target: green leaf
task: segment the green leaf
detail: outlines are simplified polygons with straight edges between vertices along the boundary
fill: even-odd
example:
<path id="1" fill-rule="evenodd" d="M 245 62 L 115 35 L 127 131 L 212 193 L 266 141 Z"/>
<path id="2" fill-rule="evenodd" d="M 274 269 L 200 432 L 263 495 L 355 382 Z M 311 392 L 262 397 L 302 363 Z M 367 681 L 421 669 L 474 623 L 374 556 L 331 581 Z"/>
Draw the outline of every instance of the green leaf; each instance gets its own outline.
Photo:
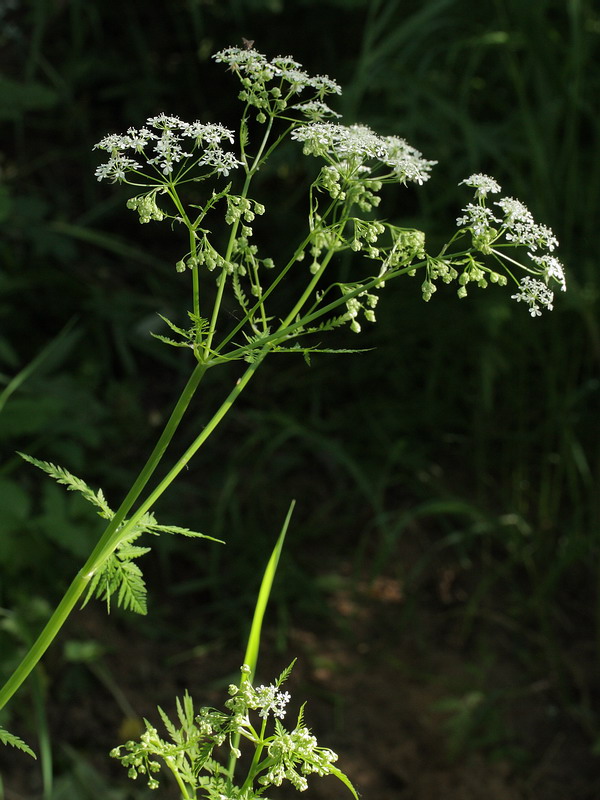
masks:
<path id="1" fill-rule="evenodd" d="M 196 733 L 196 728 L 194 722 L 194 714 L 193 701 L 186 689 L 183 699 L 183 704 L 178 697 L 176 700 L 176 705 L 177 713 L 183 729 L 187 733 Z"/>
<path id="2" fill-rule="evenodd" d="M 126 610 L 130 610 L 136 613 L 143 615 L 147 614 L 146 596 L 147 592 L 140 567 L 131 561 L 120 561 L 117 553 L 117 572 L 119 576 L 118 605 Z"/>
<path id="3" fill-rule="evenodd" d="M 118 607 L 143 615 L 147 613 L 146 595 L 147 591 L 140 567 L 131 560 L 148 552 L 149 548 L 132 547 L 128 544 L 124 544 L 107 559 L 104 565 L 93 577 L 90 582 L 87 594 L 82 607 L 86 605 L 93 596 L 107 603 L 107 610 L 110 614 L 110 603 L 112 596 L 116 594 Z"/>
<path id="4" fill-rule="evenodd" d="M 244 658 L 244 664 L 250 667 L 250 676 L 242 672 L 240 684 L 247 680 L 252 681 L 256 668 L 260 644 L 262 625 L 268 601 L 285 539 L 295 505 L 295 500 L 292 500 L 285 519 L 263 575 L 255 607 Z"/>
<path id="5" fill-rule="evenodd" d="M 276 686 L 279 687 L 286 681 L 290 674 L 297 660 L 295 657 L 294 659 L 287 668 L 284 669 L 279 676 L 276 681 Z"/>
<path id="6" fill-rule="evenodd" d="M 189 342 L 179 342 L 162 335 L 151 332 L 150 331 L 150 335 L 154 338 L 162 342 L 171 346 L 183 348 L 188 348 L 191 346 Z"/>
<path id="7" fill-rule="evenodd" d="M 48 462 L 37 459 L 24 453 L 17 452 L 23 459 L 45 472 L 60 484 L 66 485 L 68 490 L 78 492 L 88 501 L 100 509 L 99 514 L 102 518 L 111 519 L 114 515 L 107 503 L 101 488 L 96 493 L 81 479 L 73 475 L 66 469 Z"/>
<path id="8" fill-rule="evenodd" d="M 35 759 L 37 758 L 32 749 L 22 740 L 17 736 L 0 727 L 0 743 L 9 746 L 13 747 L 26 753 Z"/>
<path id="9" fill-rule="evenodd" d="M 166 533 L 174 535 L 180 535 L 188 537 L 203 538 L 220 543 L 224 543 L 224 541 L 211 536 L 182 527 L 171 525 L 163 525 L 156 523 L 148 523 L 143 526 L 143 531 L 157 534 L 162 533 Z"/>
<path id="10" fill-rule="evenodd" d="M 164 710 L 159 706 L 156 707 L 160 715 L 164 725 L 169 734 L 175 743 L 179 744 L 181 737 L 179 736 L 179 732 Z"/>
<path id="11" fill-rule="evenodd" d="M 235 296 L 239 304 L 245 315 L 249 318 L 249 301 L 241 286 L 238 273 L 234 272 L 232 279 L 232 285 Z"/>
<path id="12" fill-rule="evenodd" d="M 359 797 L 353 785 L 347 776 L 343 772 L 333 765 L 329 765 L 328 768 L 329 773 L 333 775 L 345 785 L 349 790 L 352 794 L 356 800 L 359 800 Z"/>
<path id="13" fill-rule="evenodd" d="M 248 129 L 248 125 L 245 117 L 241 119 L 240 132 L 240 144 L 243 149 L 247 146 L 249 139 Z"/>
<path id="14" fill-rule="evenodd" d="M 195 777 L 197 778 L 200 772 L 207 763 L 211 756 L 214 746 L 214 741 L 208 740 L 199 745 L 197 758 L 193 761 L 193 772 Z"/>
<path id="15" fill-rule="evenodd" d="M 188 330 L 181 328 L 176 325 L 166 317 L 159 313 L 158 315 L 173 331 L 181 336 L 186 339 L 190 339 L 190 334 Z"/>

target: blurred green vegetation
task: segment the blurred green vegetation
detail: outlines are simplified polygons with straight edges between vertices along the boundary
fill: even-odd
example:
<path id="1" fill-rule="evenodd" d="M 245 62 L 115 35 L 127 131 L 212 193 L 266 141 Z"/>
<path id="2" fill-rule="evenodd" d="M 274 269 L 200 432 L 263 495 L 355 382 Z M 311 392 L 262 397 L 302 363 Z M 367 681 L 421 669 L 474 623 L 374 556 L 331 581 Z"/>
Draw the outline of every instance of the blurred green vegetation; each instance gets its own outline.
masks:
<path id="1" fill-rule="evenodd" d="M 157 312 L 177 316 L 185 290 L 174 270 L 178 244 L 170 230 L 140 225 L 124 207 L 124 193 L 95 182 L 93 144 L 105 134 L 139 124 L 156 112 L 235 125 L 234 84 L 209 55 L 249 37 L 263 53 L 292 53 L 310 72 L 330 74 L 345 88 L 337 110 L 386 134 L 396 133 L 439 162 L 428 185 L 388 196 L 386 212 L 428 231 L 431 251 L 451 230 L 465 196 L 456 184 L 472 172 L 489 172 L 557 233 L 570 287 L 551 313 L 536 321 L 494 288 L 462 301 L 440 291 L 426 307 L 409 279 L 390 285 L 384 294 L 376 325 L 359 343 L 376 350 L 360 356 L 316 357 L 311 368 L 291 359 L 269 362 L 216 438 L 203 452 L 165 504 L 168 519 L 225 539 L 228 547 L 163 543 L 151 567 L 150 587 L 157 594 L 150 621 L 135 622 L 147 635 L 187 637 L 174 629 L 179 600 L 201 597 L 206 635 L 242 641 L 260 569 L 291 497 L 298 507 L 275 597 L 282 637 L 291 620 L 323 617 L 322 573 L 347 563 L 362 577 L 388 572 L 402 580 L 407 594 L 406 620 L 429 591 L 426 577 L 449 561 L 467 578 L 466 598 L 450 606 L 465 639 L 494 653 L 494 624 L 509 632 L 526 681 L 548 680 L 555 703 L 585 730 L 591 745 L 600 740 L 600 720 L 594 706 L 600 657 L 600 433 L 599 429 L 600 349 L 597 231 L 600 214 L 600 124 L 598 120 L 600 13 L 591 0 L 487 0 L 476 4 L 458 0 L 230 0 L 129 1 L 118 6 L 98 0 L 8 0 L 0 4 L 0 116 L 4 133 L 0 156 L 0 390 L 11 387 L 0 414 L 0 606 L 30 618 L 36 596 L 55 603 L 99 529 L 93 515 L 19 461 L 16 449 L 62 464 L 119 501 L 149 448 L 191 364 L 150 338 Z M 305 164 L 262 181 L 262 200 L 281 214 L 268 234 L 270 250 L 282 248 L 303 210 L 298 205 Z M 10 611 L 3 611 L 1 673 L 8 672 L 26 637 L 16 635 Z M 210 379 L 201 399 L 209 410 L 237 374 L 228 369 Z M 467 714 L 458 740 L 477 729 Z M 190 426 L 199 428 L 207 413 L 200 407 Z"/>

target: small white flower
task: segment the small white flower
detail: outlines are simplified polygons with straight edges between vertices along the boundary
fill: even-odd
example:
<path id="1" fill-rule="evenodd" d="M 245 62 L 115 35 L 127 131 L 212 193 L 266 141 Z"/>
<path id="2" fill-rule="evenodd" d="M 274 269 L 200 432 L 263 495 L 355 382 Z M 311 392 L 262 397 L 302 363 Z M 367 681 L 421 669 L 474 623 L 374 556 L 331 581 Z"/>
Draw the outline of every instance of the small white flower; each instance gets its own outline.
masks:
<path id="1" fill-rule="evenodd" d="M 141 169 L 141 165 L 136 161 L 121 154 L 117 153 L 110 158 L 107 163 L 98 166 L 95 171 L 95 175 L 98 181 L 108 179 L 112 182 L 121 181 L 125 179 L 127 171 Z"/>
<path id="2" fill-rule="evenodd" d="M 540 256 L 536 256 L 530 253 L 530 258 L 542 269 L 544 278 L 546 282 L 551 279 L 556 280 L 560 285 L 562 291 L 566 291 L 566 282 L 563 265 L 561 263 L 556 257 L 547 254 Z"/>
<path id="3" fill-rule="evenodd" d="M 140 129 L 129 128 L 126 135 L 111 134 L 103 138 L 94 148 L 110 152 L 109 162 L 96 168 L 96 177 L 100 180 L 107 178 L 113 181 L 125 179 L 126 172 L 133 169 L 142 170 L 142 164 L 124 155 L 124 150 L 132 150 L 139 156 L 145 158 L 145 165 L 157 169 L 165 176 L 170 176 L 174 172 L 176 165 L 195 156 L 197 165 L 203 165 L 220 174 L 226 175 L 241 164 L 233 154 L 222 149 L 220 143 L 225 140 L 233 144 L 234 138 L 233 131 L 219 124 L 188 123 L 175 116 L 170 116 L 163 113 L 148 119 L 145 126 Z M 191 144 L 192 152 L 188 151 Z M 195 153 L 196 147 L 200 152 Z"/>
<path id="4" fill-rule="evenodd" d="M 431 167 L 435 162 L 424 159 L 421 153 L 411 146 L 404 140 L 395 136 L 382 137 L 363 125 L 344 126 L 338 123 L 324 122 L 316 122 L 298 127 L 292 132 L 291 137 L 304 143 L 304 154 L 325 157 L 336 163 L 352 165 L 352 169 L 360 169 L 362 162 L 374 160 L 391 169 L 396 179 L 402 182 L 410 180 L 420 184 L 428 179 Z"/>
<path id="5" fill-rule="evenodd" d="M 508 197 L 495 202 L 504 212 L 503 224 L 506 229 L 506 239 L 515 243 L 524 245 L 533 251 L 542 248 L 552 251 L 558 246 L 558 241 L 551 230 L 546 226 L 535 223 L 532 214 L 521 201 Z"/>
<path id="6" fill-rule="evenodd" d="M 289 693 L 280 691 L 275 685 L 271 684 L 267 686 L 262 685 L 251 689 L 248 699 L 248 707 L 259 709 L 259 716 L 266 719 L 269 713 L 273 713 L 274 716 L 283 719 L 286 712 L 286 706 L 291 698 Z"/>
<path id="7" fill-rule="evenodd" d="M 488 193 L 497 193 L 501 191 L 501 188 L 497 181 L 493 178 L 484 174 L 478 173 L 470 176 L 459 183 L 459 185 L 463 185 L 463 184 L 476 189 L 475 196 L 478 199 L 484 199 Z"/>
<path id="8" fill-rule="evenodd" d="M 500 220 L 495 217 L 491 209 L 485 206 L 469 203 L 462 211 L 464 215 L 456 220 L 458 226 L 470 228 L 475 236 L 482 236 L 489 230 L 500 224 Z"/>
<path id="9" fill-rule="evenodd" d="M 518 302 L 522 301 L 529 305 L 529 312 L 533 318 L 541 315 L 540 305 L 549 310 L 553 310 L 553 292 L 542 282 L 527 276 L 521 279 L 519 292 L 510 297 Z"/>
<path id="10" fill-rule="evenodd" d="M 301 111 L 310 121 L 319 121 L 326 117 L 332 117 L 339 118 L 342 116 L 334 111 L 322 101 L 318 100 L 313 100 L 291 106 L 293 109 Z"/>

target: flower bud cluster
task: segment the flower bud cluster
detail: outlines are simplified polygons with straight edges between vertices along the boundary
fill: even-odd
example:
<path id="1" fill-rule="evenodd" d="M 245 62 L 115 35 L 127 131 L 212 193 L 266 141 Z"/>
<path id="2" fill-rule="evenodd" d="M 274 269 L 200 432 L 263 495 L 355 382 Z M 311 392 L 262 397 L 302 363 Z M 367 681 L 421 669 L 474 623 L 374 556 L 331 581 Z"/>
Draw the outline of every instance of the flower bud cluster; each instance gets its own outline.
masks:
<path id="1" fill-rule="evenodd" d="M 369 258 L 375 258 L 379 257 L 380 253 L 379 249 L 374 246 L 385 231 L 385 225 L 378 221 L 366 221 L 358 219 L 354 219 L 354 236 L 350 245 L 352 250 L 356 252 L 363 250 Z"/>
<path id="2" fill-rule="evenodd" d="M 338 758 L 336 753 L 327 748 L 319 747 L 316 739 L 305 726 L 301 724 L 295 730 L 288 732 L 279 727 L 268 747 L 268 754 L 275 762 L 269 770 L 259 781 L 262 785 L 271 785 L 280 786 L 285 778 L 289 780 L 297 791 L 305 791 L 308 787 L 308 782 L 305 776 L 314 773 L 323 776 L 329 774 L 332 766 Z M 300 771 L 296 766 L 300 762 Z"/>
<path id="3" fill-rule="evenodd" d="M 381 189 L 383 182 L 379 179 L 370 177 L 371 168 L 361 165 L 357 165 L 350 160 L 345 160 L 335 164 L 323 167 L 315 182 L 315 186 L 327 192 L 332 199 L 340 201 L 346 201 L 348 206 L 357 205 L 362 211 L 369 211 L 378 206 L 381 199 L 377 194 Z"/>
<path id="4" fill-rule="evenodd" d="M 205 233 L 197 240 L 196 251 L 194 255 L 188 254 L 188 256 L 177 262 L 176 266 L 177 272 L 183 272 L 187 269 L 192 269 L 201 266 L 205 266 L 211 272 L 217 268 L 232 271 L 229 265 L 217 250 L 213 247 Z"/>
<path id="5" fill-rule="evenodd" d="M 139 195 L 129 199 L 126 204 L 127 208 L 138 211 L 141 224 L 150 222 L 151 220 L 162 221 L 166 214 L 157 206 L 156 199 L 157 189 L 146 194 Z"/>
<path id="6" fill-rule="evenodd" d="M 384 279 L 387 272 L 410 265 L 414 259 L 424 260 L 426 256 L 425 249 L 425 234 L 420 230 L 399 228 L 388 223 L 385 227 L 391 236 L 392 244 L 385 247 L 379 246 L 381 265 L 378 277 Z M 407 273 L 413 276 L 417 270 L 411 270 Z M 384 285 L 383 279 L 380 285 Z"/>
<path id="7" fill-rule="evenodd" d="M 146 730 L 141 736 L 139 742 L 129 741 L 124 745 L 113 748 L 110 752 L 111 757 L 119 759 L 124 767 L 128 768 L 128 777 L 134 780 L 141 776 L 146 776 L 149 789 L 159 788 L 159 781 L 151 775 L 161 772 L 161 763 L 151 756 L 169 746 L 160 739 L 155 728 L 146 721 Z M 126 751 L 123 755 L 122 750 Z"/>
<path id="8" fill-rule="evenodd" d="M 350 329 L 355 333 L 361 332 L 361 326 L 357 319 L 362 310 L 365 320 L 372 323 L 376 320 L 374 310 L 379 300 L 378 296 L 365 290 L 357 295 L 351 297 L 346 300 L 346 306 L 347 310 L 343 317 L 344 320 L 350 322 Z M 344 284 L 340 286 L 343 295 L 349 294 L 357 288 L 358 284 Z"/>
<path id="9" fill-rule="evenodd" d="M 254 220 L 256 215 L 261 215 L 265 213 L 265 209 L 264 205 L 256 201 L 236 195 L 227 195 L 227 211 L 225 217 L 225 221 L 230 225 L 238 221 L 243 218 L 244 222 L 250 223 Z"/>

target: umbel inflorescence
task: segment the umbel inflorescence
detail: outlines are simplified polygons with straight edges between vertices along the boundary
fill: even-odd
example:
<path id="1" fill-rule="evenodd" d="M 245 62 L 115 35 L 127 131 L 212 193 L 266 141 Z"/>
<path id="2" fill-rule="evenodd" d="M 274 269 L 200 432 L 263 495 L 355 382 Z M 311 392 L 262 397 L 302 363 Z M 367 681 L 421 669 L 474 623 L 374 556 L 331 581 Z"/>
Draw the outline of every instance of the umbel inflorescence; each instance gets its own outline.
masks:
<path id="1" fill-rule="evenodd" d="M 225 702 L 226 711 L 204 707 L 195 712 L 192 698 L 187 694 L 176 703 L 177 719 L 173 722 L 159 706 L 159 712 L 168 736 L 161 735 L 155 726 L 145 720 L 146 729 L 138 741 L 131 741 L 112 750 L 111 755 L 120 760 L 131 778 L 143 777 L 150 788 L 158 788 L 161 769 L 170 770 L 187 797 L 204 797 L 210 800 L 258 800 L 266 787 L 277 787 L 287 780 L 296 790 L 303 791 L 308 788 L 308 776 L 315 774 L 321 776 L 333 774 L 350 788 L 349 779 L 334 766 L 338 755 L 328 748 L 321 747 L 304 722 L 303 706 L 292 728 L 285 728 L 281 721 L 285 716 L 291 694 L 280 689 L 293 665 L 286 669 L 274 684 L 254 687 L 249 678 L 250 668 L 245 665 L 242 669 L 242 679 L 239 685 L 229 685 L 230 699 Z M 230 755 L 246 766 L 246 774 L 241 784 L 233 784 L 227 764 Z M 245 741 L 252 751 L 242 756 L 240 740 Z"/>
<path id="2" fill-rule="evenodd" d="M 354 332 L 361 331 L 361 321 L 374 322 L 378 291 L 392 278 L 423 269 L 422 298 L 429 300 L 441 282 L 458 282 L 457 295 L 466 298 L 469 286 L 515 283 L 514 299 L 527 305 L 532 317 L 553 306 L 552 283 L 566 289 L 563 267 L 553 253 L 558 243 L 551 229 L 537 223 L 522 202 L 506 196 L 488 205 L 488 197 L 501 191 L 496 179 L 475 173 L 461 183 L 475 190 L 474 200 L 466 205 L 457 221 L 458 229 L 438 255 L 427 254 L 423 232 L 374 218 L 384 184 L 424 184 L 436 162 L 426 158 L 400 136 L 378 134 L 365 125 L 344 125 L 326 100 L 342 92 L 336 82 L 326 76 L 311 76 L 290 55 L 269 59 L 247 43 L 245 48 L 229 47 L 214 55 L 242 83 L 238 96 L 244 105 L 238 133 L 219 124 L 183 121 L 163 113 L 148 119 L 142 128 L 104 137 L 95 147 L 108 153 L 108 160 L 97 168 L 97 179 L 125 183 L 143 190 L 127 202 L 143 222 L 167 220 L 187 226 L 191 248 L 176 261 L 178 271 L 206 269 L 216 271 L 222 289 L 228 280 L 255 339 L 273 334 L 272 320 L 282 317 L 279 311 L 265 309 L 266 298 L 283 275 L 308 255 L 309 272 L 314 275 L 312 303 L 304 305 L 315 319 L 324 307 L 332 309 L 335 294 L 345 313 L 327 318 L 327 327 L 348 323 Z M 302 146 L 302 153 L 322 162 L 309 191 L 307 235 L 284 265 L 276 265 L 271 257 L 261 257 L 252 241 L 254 217 L 265 212 L 264 204 L 248 197 L 250 179 L 287 136 Z M 350 282 L 333 282 L 323 288 L 323 272 L 334 256 L 348 250 L 361 254 L 369 267 Z M 217 188 L 204 192 L 204 205 L 186 205 L 181 194 L 182 185 L 210 180 L 217 182 Z M 229 245 L 223 253 L 213 242 L 212 226 L 221 208 L 220 224 L 230 227 Z M 296 338 L 315 331 L 315 327 L 297 325 Z M 252 310 L 251 296 L 261 305 L 261 319 Z M 196 348 L 202 334 L 196 330 L 195 340 L 180 344 Z M 231 182 L 219 189 L 219 182 L 229 178 Z M 322 330 L 326 320 L 322 319 L 316 329 Z M 201 316 L 198 302 L 193 313 Z M 467 238 L 468 247 L 457 249 Z"/>

